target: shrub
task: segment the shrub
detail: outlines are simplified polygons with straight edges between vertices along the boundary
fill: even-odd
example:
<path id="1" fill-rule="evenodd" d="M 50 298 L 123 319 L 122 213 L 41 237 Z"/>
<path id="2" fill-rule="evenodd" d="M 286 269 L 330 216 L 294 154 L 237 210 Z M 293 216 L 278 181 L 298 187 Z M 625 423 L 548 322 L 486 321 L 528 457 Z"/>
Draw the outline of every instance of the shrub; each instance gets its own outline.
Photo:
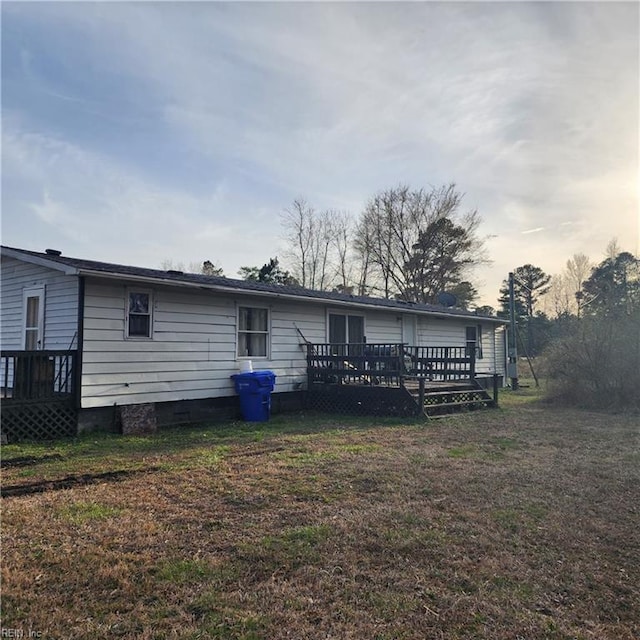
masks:
<path id="1" fill-rule="evenodd" d="M 640 409 L 640 309 L 630 314 L 586 317 L 572 322 L 565 335 L 552 343 L 545 354 L 545 373 L 550 381 L 549 390 L 551 397 L 572 405 L 604 409 Z"/>

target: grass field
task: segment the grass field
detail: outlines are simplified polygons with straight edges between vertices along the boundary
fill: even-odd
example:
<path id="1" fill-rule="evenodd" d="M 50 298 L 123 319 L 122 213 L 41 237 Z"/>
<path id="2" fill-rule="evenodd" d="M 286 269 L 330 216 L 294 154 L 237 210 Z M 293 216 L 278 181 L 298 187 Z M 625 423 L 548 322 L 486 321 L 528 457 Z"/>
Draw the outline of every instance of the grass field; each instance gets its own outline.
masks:
<path id="1" fill-rule="evenodd" d="M 502 395 L 502 408 L 424 422 L 297 415 L 273 418 L 272 422 L 166 430 L 153 437 L 94 436 L 47 445 L 10 445 L 2 448 L 2 631 L 42 638 L 401 639 L 640 639 L 640 418 L 563 410 L 542 404 L 531 389 Z"/>

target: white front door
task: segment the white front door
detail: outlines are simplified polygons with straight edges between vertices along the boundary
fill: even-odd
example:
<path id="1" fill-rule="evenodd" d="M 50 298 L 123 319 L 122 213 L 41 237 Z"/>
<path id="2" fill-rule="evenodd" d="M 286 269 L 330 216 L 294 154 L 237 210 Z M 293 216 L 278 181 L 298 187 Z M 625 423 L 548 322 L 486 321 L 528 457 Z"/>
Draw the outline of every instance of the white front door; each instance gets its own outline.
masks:
<path id="1" fill-rule="evenodd" d="M 402 317 L 402 341 L 405 345 L 413 347 L 417 345 L 416 316 L 404 314 Z"/>
<path id="2" fill-rule="evenodd" d="M 45 292 L 44 286 L 25 289 L 23 292 L 23 326 L 22 345 L 24 350 L 40 350 L 44 348 L 44 314 Z"/>

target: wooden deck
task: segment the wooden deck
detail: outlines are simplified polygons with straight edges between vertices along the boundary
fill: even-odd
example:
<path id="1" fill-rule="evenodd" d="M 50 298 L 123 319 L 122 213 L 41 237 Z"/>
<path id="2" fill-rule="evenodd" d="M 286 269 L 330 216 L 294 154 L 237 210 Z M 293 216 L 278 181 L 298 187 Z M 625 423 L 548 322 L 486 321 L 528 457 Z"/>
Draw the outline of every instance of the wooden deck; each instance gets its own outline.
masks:
<path id="1" fill-rule="evenodd" d="M 493 397 L 477 380 L 475 370 L 475 350 L 464 347 L 415 347 L 399 343 L 323 344 L 307 344 L 308 390 L 329 407 L 368 411 L 378 415 L 412 415 L 444 413 L 463 409 L 497 406 L 497 376 L 493 377 Z"/>
<path id="2" fill-rule="evenodd" d="M 401 343 L 358 343 L 340 344 L 326 343 L 314 344 L 308 343 L 307 348 L 307 368 L 309 383 L 320 382 L 332 382 L 398 386 L 406 379 L 423 377 L 432 382 L 472 381 L 475 376 L 475 349 L 454 346 L 448 347 L 421 347 L 411 346 Z"/>
<path id="3" fill-rule="evenodd" d="M 77 431 L 77 384 L 78 372 L 76 351 L 41 350 L 37 351 L 3 351 L 0 360 L 0 397 L 2 401 L 2 434 L 10 441 L 33 439 L 48 439 L 68 435 L 75 435 Z"/>

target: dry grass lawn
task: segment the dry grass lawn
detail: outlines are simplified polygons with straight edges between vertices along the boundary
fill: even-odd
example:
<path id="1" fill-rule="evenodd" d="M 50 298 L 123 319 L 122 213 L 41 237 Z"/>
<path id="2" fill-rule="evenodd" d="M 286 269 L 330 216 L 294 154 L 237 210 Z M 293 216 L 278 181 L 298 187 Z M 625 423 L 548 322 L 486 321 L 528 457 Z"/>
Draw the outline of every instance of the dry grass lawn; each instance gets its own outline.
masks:
<path id="1" fill-rule="evenodd" d="M 503 395 L 503 408 L 420 423 L 310 415 L 277 417 L 267 424 L 167 430 L 154 437 L 97 436 L 49 445 L 11 445 L 3 447 L 2 491 L 2 629 L 42 638 L 379 639 L 640 639 L 640 418 L 557 409 L 538 402 L 532 390 Z"/>

